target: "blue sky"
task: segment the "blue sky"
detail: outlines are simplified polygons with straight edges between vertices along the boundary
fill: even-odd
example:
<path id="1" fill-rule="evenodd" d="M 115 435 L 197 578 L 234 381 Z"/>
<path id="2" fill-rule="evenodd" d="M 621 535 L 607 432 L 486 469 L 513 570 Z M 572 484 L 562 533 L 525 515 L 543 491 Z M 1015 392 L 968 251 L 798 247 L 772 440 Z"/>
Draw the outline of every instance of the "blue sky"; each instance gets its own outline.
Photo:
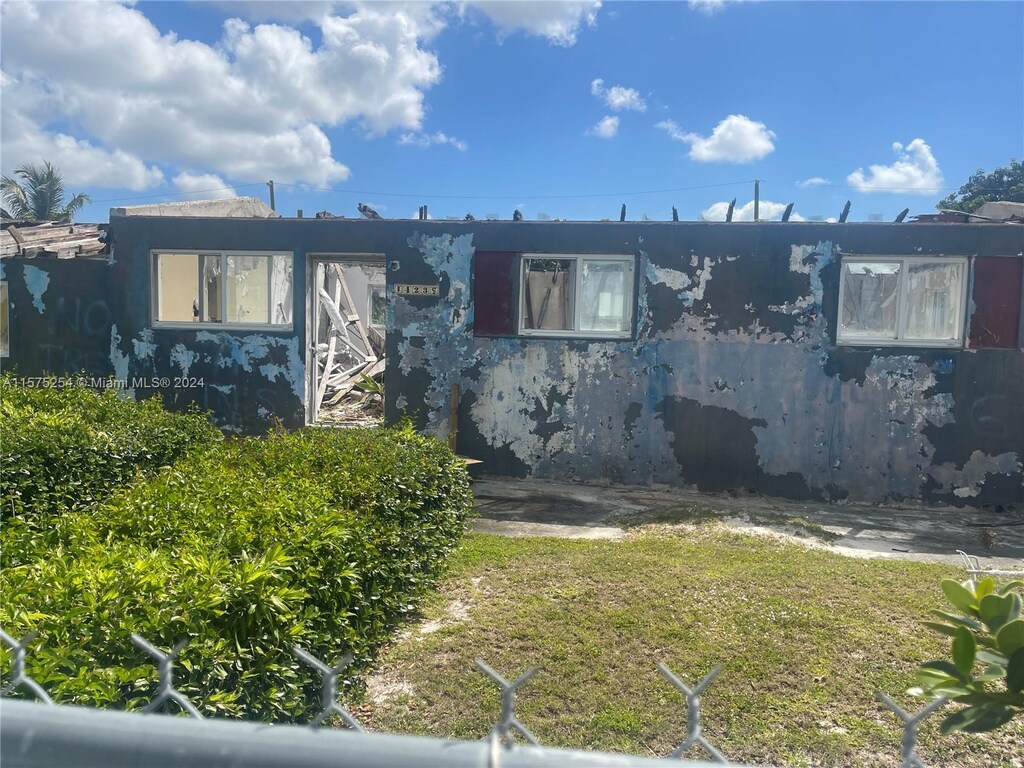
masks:
<path id="1" fill-rule="evenodd" d="M 274 178 L 279 211 L 357 216 L 356 203 L 365 201 L 388 217 L 411 217 L 426 203 L 432 217 L 522 213 L 572 219 L 617 218 L 623 202 L 631 219 L 668 219 L 674 204 L 683 219 L 722 218 L 727 201 L 737 197 L 738 217 L 750 217 L 754 178 L 761 181 L 762 217 L 776 217 L 793 201 L 798 217 L 836 217 L 849 198 L 854 222 L 878 213 L 889 221 L 904 208 L 924 214 L 978 168 L 992 169 L 1024 155 L 1024 2 L 523 2 L 411 3 L 249 2 L 31 3 L 7 0 L 2 4 L 2 172 L 48 158 L 64 170 L 70 191 L 93 196 L 79 221 L 105 221 L 110 206 L 241 194 L 269 199 L 265 181 Z"/>

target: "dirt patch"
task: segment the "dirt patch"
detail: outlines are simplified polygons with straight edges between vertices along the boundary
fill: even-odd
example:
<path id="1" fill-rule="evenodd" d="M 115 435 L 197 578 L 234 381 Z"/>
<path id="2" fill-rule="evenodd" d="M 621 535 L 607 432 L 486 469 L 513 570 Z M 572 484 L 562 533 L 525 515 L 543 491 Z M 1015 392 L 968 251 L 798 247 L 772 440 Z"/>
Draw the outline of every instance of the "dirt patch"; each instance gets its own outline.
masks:
<path id="1" fill-rule="evenodd" d="M 480 587 L 483 577 L 479 576 L 471 579 L 469 589 L 459 591 L 472 593 L 454 596 L 445 603 L 436 616 L 428 618 L 397 635 L 394 642 L 400 644 L 413 640 L 418 641 L 443 629 L 468 620 L 476 597 L 481 591 Z M 376 669 L 366 679 L 366 696 L 369 703 L 375 708 L 403 697 L 413 697 L 416 693 L 415 686 L 402 675 L 401 671 L 386 665 Z"/>
<path id="2" fill-rule="evenodd" d="M 397 696 L 411 696 L 415 694 L 415 690 L 412 684 L 402 678 L 396 670 L 386 670 L 382 669 L 377 671 L 366 680 L 366 695 L 375 706 L 385 705 Z"/>
<path id="3" fill-rule="evenodd" d="M 832 543 L 842 538 L 841 534 L 805 518 L 766 510 L 754 510 L 739 512 L 732 509 L 720 509 L 708 506 L 686 504 L 670 508 L 656 508 L 637 513 L 624 514 L 613 517 L 609 522 L 628 528 L 647 526 L 654 524 L 694 524 L 712 522 L 720 522 L 729 526 L 756 533 L 774 531 L 795 538 L 814 540 L 823 543 Z"/>
<path id="4" fill-rule="evenodd" d="M 454 599 L 447 606 L 444 615 L 436 619 L 426 621 L 419 625 L 414 631 L 415 634 L 422 635 L 430 634 L 453 624 L 465 621 L 469 616 L 469 611 L 471 604 L 468 600 Z"/>

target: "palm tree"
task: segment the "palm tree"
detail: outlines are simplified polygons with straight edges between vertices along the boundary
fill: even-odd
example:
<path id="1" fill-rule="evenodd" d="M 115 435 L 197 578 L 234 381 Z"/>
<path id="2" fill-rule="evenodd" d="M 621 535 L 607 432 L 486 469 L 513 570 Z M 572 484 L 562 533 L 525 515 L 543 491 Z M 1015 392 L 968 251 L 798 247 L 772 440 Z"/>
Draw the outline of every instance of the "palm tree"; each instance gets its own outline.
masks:
<path id="1" fill-rule="evenodd" d="M 0 194 L 3 200 L 2 214 L 3 218 L 31 221 L 52 221 L 69 224 L 77 213 L 92 198 L 81 192 L 64 204 L 65 192 L 62 175 L 50 162 L 44 161 L 41 166 L 29 164 L 15 170 L 14 174 L 23 181 L 4 175 L 0 181 Z"/>

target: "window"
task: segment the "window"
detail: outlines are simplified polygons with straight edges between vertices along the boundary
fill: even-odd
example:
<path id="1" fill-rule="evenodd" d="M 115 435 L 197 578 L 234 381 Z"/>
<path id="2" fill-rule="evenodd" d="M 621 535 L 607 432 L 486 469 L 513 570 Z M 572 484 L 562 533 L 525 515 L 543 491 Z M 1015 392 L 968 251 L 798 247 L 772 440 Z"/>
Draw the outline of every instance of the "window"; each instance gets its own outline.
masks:
<path id="1" fill-rule="evenodd" d="M 292 321 L 292 256 L 287 254 L 203 252 L 153 252 L 153 321 L 160 323 L 192 323 L 243 326 L 290 326 Z"/>
<path id="2" fill-rule="evenodd" d="M 519 332 L 526 335 L 582 336 L 628 338 L 632 331 L 634 276 L 634 262 L 632 257 L 612 256 L 538 255 L 523 256 L 521 270 L 521 290 Z"/>
<path id="3" fill-rule="evenodd" d="M 837 340 L 840 344 L 940 346 L 959 346 L 962 340 L 967 282 L 967 260 L 963 258 L 881 257 L 843 258 L 840 282 L 840 305 Z"/>
<path id="4" fill-rule="evenodd" d="M 10 352 L 9 343 L 9 317 L 8 286 L 7 282 L 0 281 L 0 357 L 8 357 Z"/>
<path id="5" fill-rule="evenodd" d="M 369 325 L 374 328 L 382 329 L 386 322 L 386 286 L 382 284 L 375 284 L 371 283 L 368 287 L 368 307 L 367 316 L 369 319 Z"/>

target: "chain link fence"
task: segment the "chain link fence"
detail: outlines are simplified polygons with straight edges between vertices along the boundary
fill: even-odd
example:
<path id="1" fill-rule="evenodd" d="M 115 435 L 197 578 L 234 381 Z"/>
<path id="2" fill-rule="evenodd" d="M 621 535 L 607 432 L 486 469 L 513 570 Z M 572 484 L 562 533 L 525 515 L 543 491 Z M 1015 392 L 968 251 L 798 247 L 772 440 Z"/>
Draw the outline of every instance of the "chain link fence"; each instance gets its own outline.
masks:
<path id="1" fill-rule="evenodd" d="M 516 695 L 540 670 L 533 668 L 511 681 L 478 658 L 475 667 L 497 684 L 501 703 L 499 719 L 480 743 L 366 732 L 358 721 L 338 700 L 338 677 L 353 660 L 348 654 L 333 667 L 297 645 L 292 650 L 297 659 L 322 675 L 321 710 L 307 726 L 275 725 L 232 720 L 205 720 L 196 707 L 174 687 L 174 660 L 188 642 L 182 640 L 166 653 L 136 634 L 131 635 L 132 642 L 155 661 L 159 680 L 153 699 L 139 712 L 121 712 L 55 704 L 41 685 L 26 674 L 25 659 L 35 632 L 18 641 L 0 628 L 0 637 L 11 651 L 11 673 L 1 692 L 0 760 L 4 767 L 37 768 L 66 765 L 81 768 L 138 768 L 167 765 L 201 768 L 375 768 L 419 768 L 424 765 L 469 768 L 588 766 L 615 768 L 642 768 L 660 763 L 656 759 L 600 752 L 585 752 L 543 747 L 515 713 Z M 687 684 L 662 662 L 658 671 L 684 696 L 686 707 L 686 738 L 665 757 L 689 766 L 734 765 L 702 733 L 701 696 L 721 673 L 717 666 L 694 687 Z M 901 768 L 926 768 L 916 752 L 920 723 L 947 703 L 942 697 L 912 715 L 882 693 L 878 698 L 902 721 Z M 173 705 L 189 718 L 152 715 Z M 712 762 L 693 762 L 682 757 L 699 749 Z M 22 689 L 37 701 L 9 698 L 14 689 Z M 337 717 L 346 728 L 323 727 L 331 716 Z"/>

